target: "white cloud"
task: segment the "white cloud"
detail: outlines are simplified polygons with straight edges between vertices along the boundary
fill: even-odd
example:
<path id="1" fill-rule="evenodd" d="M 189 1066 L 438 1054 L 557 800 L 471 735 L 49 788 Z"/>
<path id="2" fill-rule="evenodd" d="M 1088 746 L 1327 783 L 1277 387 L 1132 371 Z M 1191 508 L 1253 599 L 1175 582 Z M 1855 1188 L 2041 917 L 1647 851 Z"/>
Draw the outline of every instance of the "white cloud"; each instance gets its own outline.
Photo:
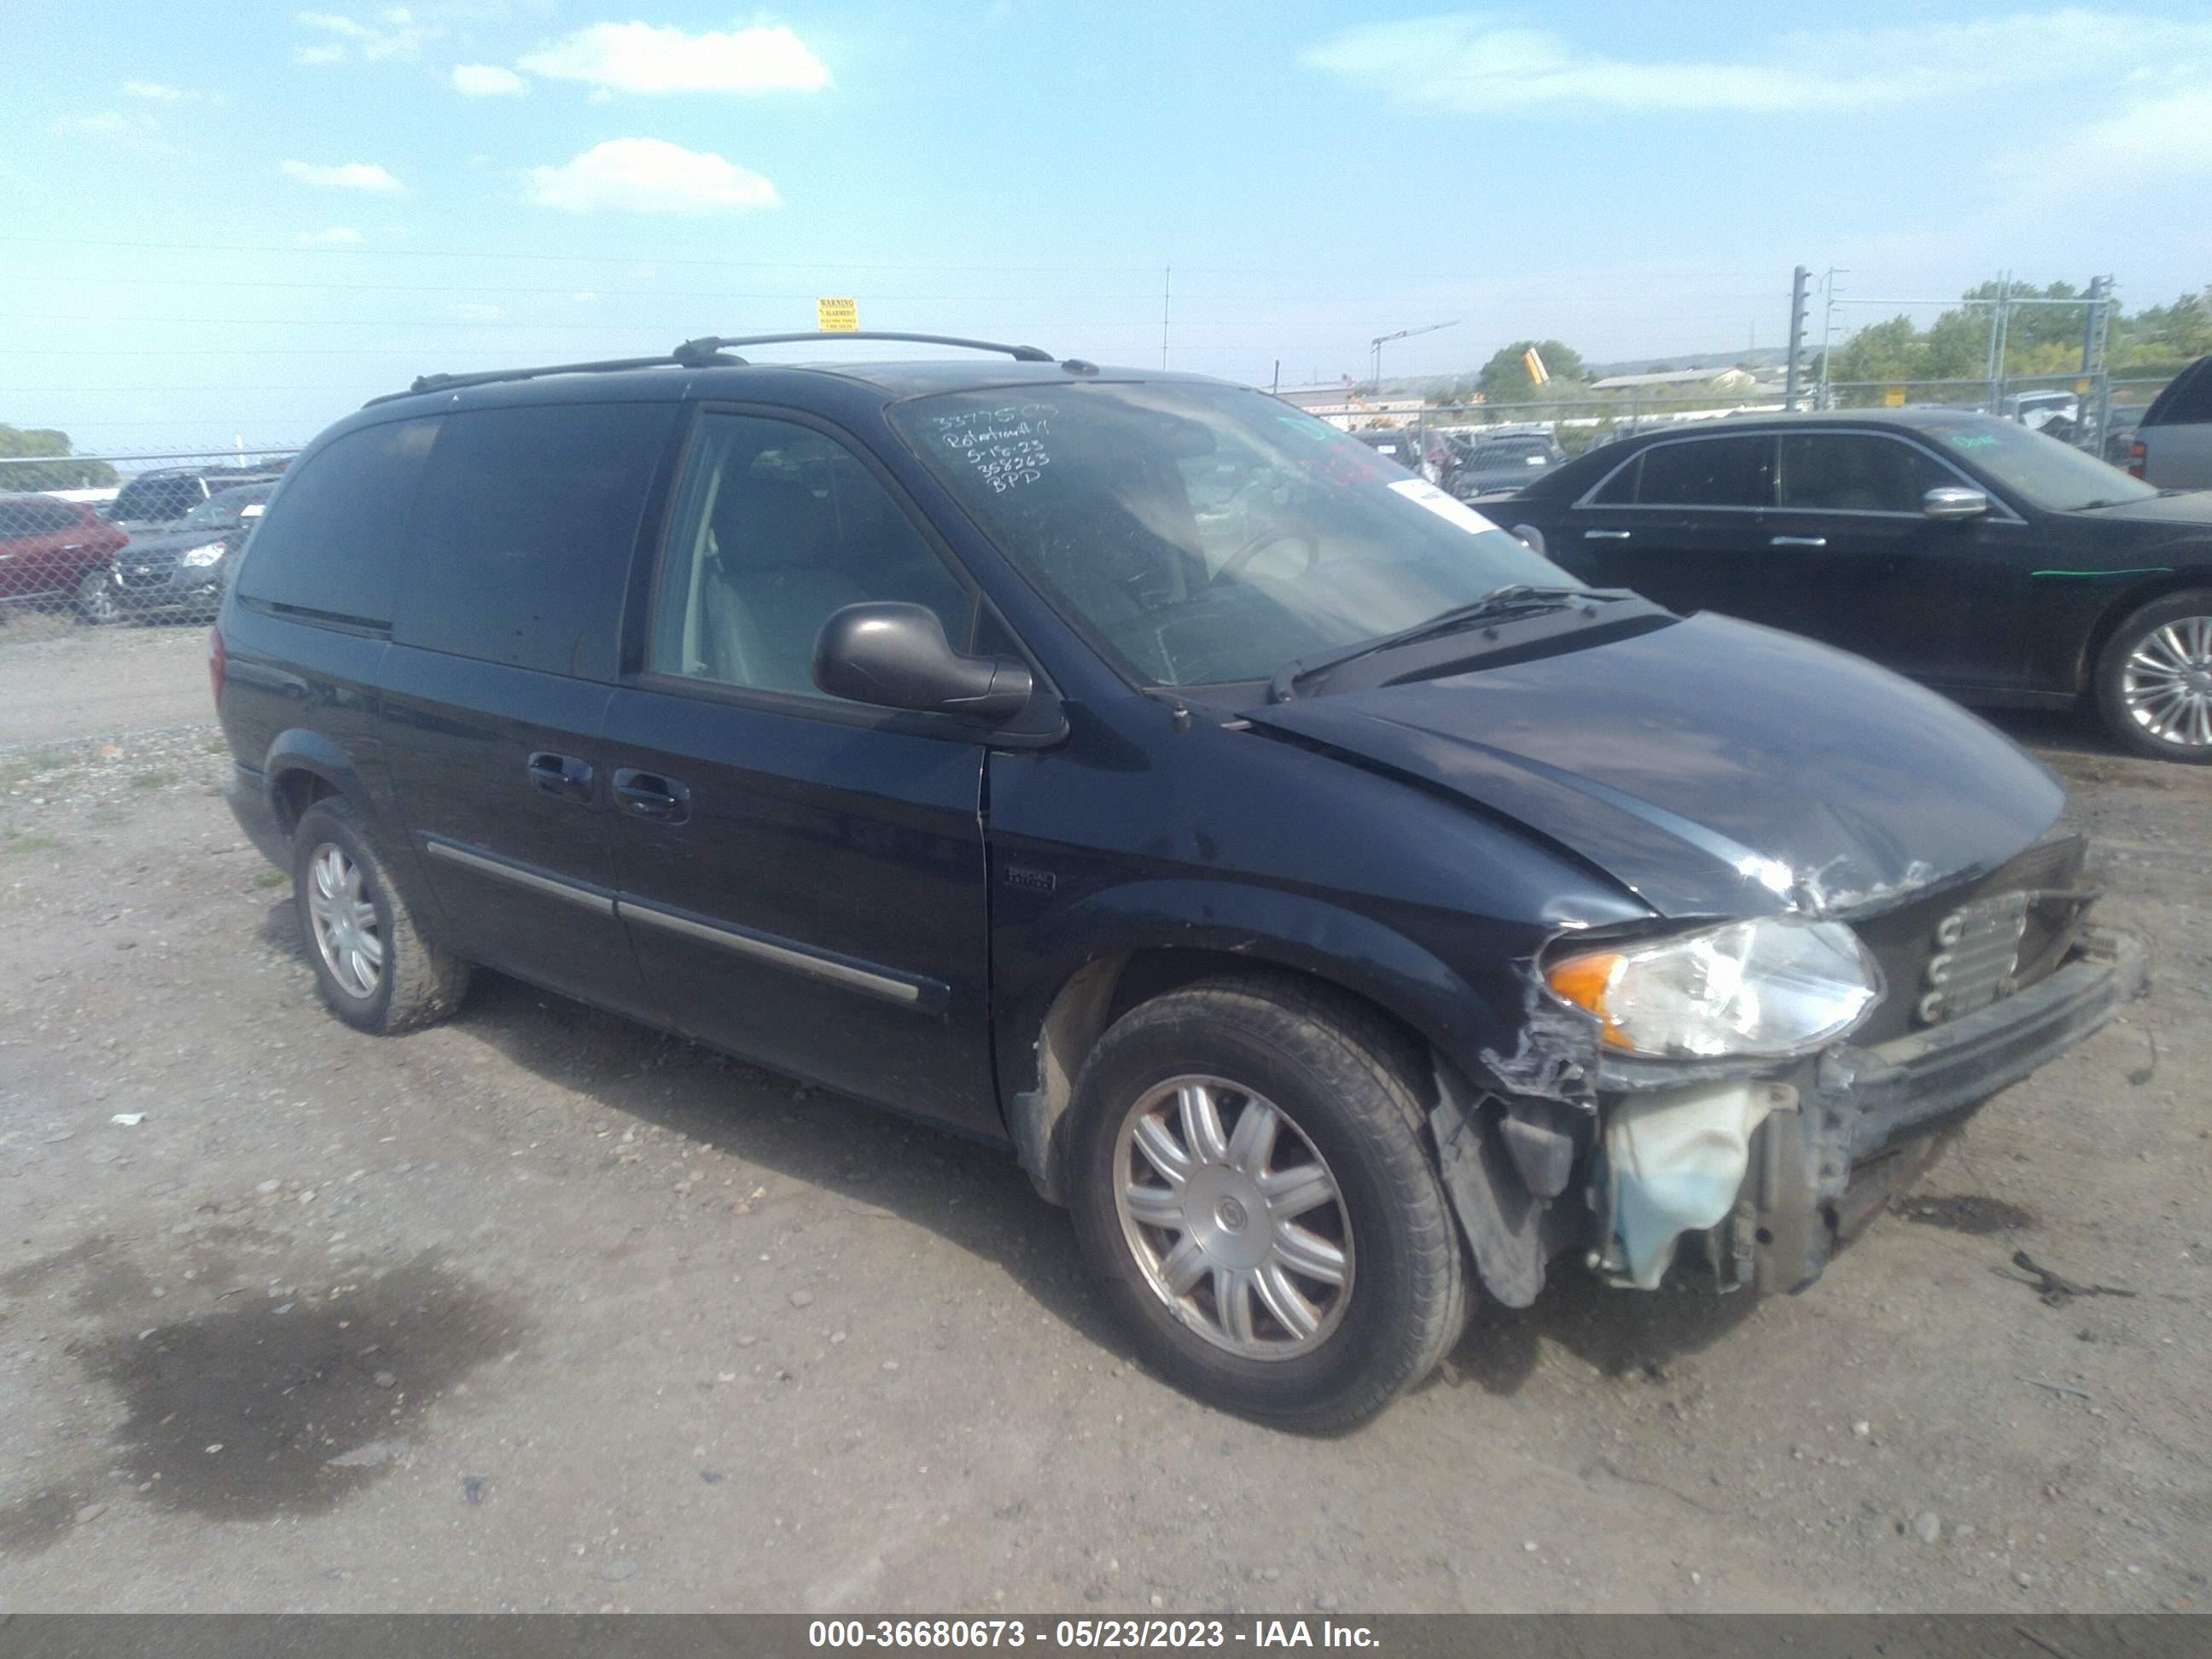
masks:
<path id="1" fill-rule="evenodd" d="M 331 165 L 313 164 L 289 159 L 282 163 L 278 170 L 286 178 L 316 187 L 348 189 L 383 193 L 399 193 L 405 188 L 397 178 L 380 164 L 356 162 Z"/>
<path id="2" fill-rule="evenodd" d="M 2103 15 L 2071 9 L 1929 23 L 1915 28 L 1787 33 L 1736 59 L 1633 61 L 1579 49 L 1559 33 L 1490 14 L 1456 14 L 1358 26 L 1342 31 L 1302 54 L 1305 64 L 1399 102 L 1472 112 L 1507 113 L 1571 109 L 1783 113 L 1863 108 L 1918 99 L 1952 97 L 1997 86 L 2065 81 L 2099 67 L 2120 68 L 2212 51 L 2212 25 L 2152 22 L 2118 29 Z"/>
<path id="3" fill-rule="evenodd" d="M 498 65 L 484 64 L 459 64 L 451 70 L 451 82 L 456 90 L 466 96 L 477 97 L 525 94 L 528 89 L 528 82 L 512 70 Z"/>
<path id="4" fill-rule="evenodd" d="M 295 62 L 304 64 L 328 64 L 357 58 L 371 62 L 389 59 L 409 59 L 418 56 L 423 45 L 443 35 L 444 27 L 422 23 L 404 7 L 391 7 L 372 13 L 365 21 L 349 15 L 303 10 L 296 15 L 296 21 L 303 27 L 329 37 L 318 44 L 298 48 L 294 54 Z"/>
<path id="5" fill-rule="evenodd" d="M 532 168 L 527 177 L 526 198 L 536 204 L 574 213 L 613 209 L 642 213 L 698 214 L 776 207 L 781 201 L 769 179 L 713 153 L 693 151 L 657 138 L 622 138 L 598 143 L 562 166 Z"/>
<path id="6" fill-rule="evenodd" d="M 492 321 L 503 319 L 507 314 L 504 307 L 495 304 L 471 302 L 455 302 L 446 307 L 447 315 L 457 319 L 470 321 Z"/>
<path id="7" fill-rule="evenodd" d="M 571 300 L 578 303 L 591 304 L 597 303 L 599 297 L 596 292 L 587 289 L 574 291 L 571 295 Z"/>
<path id="8" fill-rule="evenodd" d="M 2053 144 L 2008 159 L 2002 170 L 2021 180 L 2030 196 L 2061 196 L 2087 187 L 2104 187 L 2148 166 L 2161 184 L 2212 171 L 2212 148 L 2205 137 L 2212 132 L 2212 85 L 2202 84 L 2136 100 L 2109 117 L 2064 129 Z"/>
<path id="9" fill-rule="evenodd" d="M 58 137 L 89 138 L 143 155 L 166 155 L 174 153 L 174 147 L 163 137 L 161 125 L 152 116 L 139 111 L 104 110 L 79 116 L 56 118 L 50 128 Z"/>
<path id="10" fill-rule="evenodd" d="M 353 228 L 339 226 L 329 228 L 319 231 L 298 233 L 295 240 L 303 246 L 348 246 L 360 244 L 363 240 L 362 233 Z"/>
<path id="11" fill-rule="evenodd" d="M 602 91 L 653 93 L 700 91 L 757 93 L 775 90 L 817 90 L 830 84 L 830 70 L 787 27 L 762 23 L 733 31 L 689 33 L 680 28 L 635 22 L 593 24 L 561 38 L 520 58 L 518 68 L 544 78 L 587 82 Z"/>
<path id="12" fill-rule="evenodd" d="M 173 103 L 182 100 L 191 95 L 179 88 L 158 82 L 133 80 L 123 82 L 120 90 L 126 96 L 153 102 Z"/>

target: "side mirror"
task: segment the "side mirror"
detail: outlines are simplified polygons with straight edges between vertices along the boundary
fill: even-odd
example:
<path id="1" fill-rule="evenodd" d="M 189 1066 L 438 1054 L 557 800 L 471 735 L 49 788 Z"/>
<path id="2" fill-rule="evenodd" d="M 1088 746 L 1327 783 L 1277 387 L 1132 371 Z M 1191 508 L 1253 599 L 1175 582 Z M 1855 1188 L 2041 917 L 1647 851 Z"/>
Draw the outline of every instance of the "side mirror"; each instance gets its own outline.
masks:
<path id="1" fill-rule="evenodd" d="M 938 616 L 927 607 L 908 603 L 873 602 L 847 606 L 830 617 L 817 637 L 812 659 L 813 681 L 824 693 L 857 702 L 898 709 L 954 714 L 984 725 L 1001 725 L 1021 713 L 1033 693 L 1033 678 L 1027 666 L 1010 658 L 964 657 L 952 651 Z"/>
<path id="2" fill-rule="evenodd" d="M 1923 511 L 1929 519 L 1939 520 L 1963 520 L 1987 514 L 1990 505 L 1989 498 L 1982 490 L 1960 487 L 1938 487 L 1926 491 L 1923 501 Z"/>

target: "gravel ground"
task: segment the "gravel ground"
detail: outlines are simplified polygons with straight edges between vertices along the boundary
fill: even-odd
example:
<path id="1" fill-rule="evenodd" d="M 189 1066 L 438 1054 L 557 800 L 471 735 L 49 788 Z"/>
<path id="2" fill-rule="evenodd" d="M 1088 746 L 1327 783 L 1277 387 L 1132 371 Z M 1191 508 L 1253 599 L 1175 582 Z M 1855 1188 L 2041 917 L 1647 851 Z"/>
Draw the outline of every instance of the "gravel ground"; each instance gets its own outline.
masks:
<path id="1" fill-rule="evenodd" d="M 2100 915 L 2153 940 L 2156 987 L 2125 1020 L 1991 1105 L 1905 1203 L 1799 1299 L 1614 1293 L 1565 1271 L 1537 1309 L 1485 1311 L 1445 1372 L 1362 1432 L 1320 1441 L 1274 1434 L 1194 1406 L 1134 1365 L 1079 1275 L 1067 1227 L 998 1156 L 489 975 L 453 1024 L 402 1040 L 362 1037 L 319 1012 L 282 881 L 242 842 L 216 793 L 228 759 L 207 722 L 198 629 L 0 641 L 0 703 L 18 740 L 0 755 L 0 1611 L 154 1610 L 2143 1610 L 2204 1606 L 2212 1551 L 2207 1395 L 2212 1037 L 2212 773 L 2117 758 L 2061 720 L 2010 725 L 2066 775 L 2109 890 Z M 2008 1264 L 2017 1248 L 2070 1279 L 2134 1292 L 2045 1302 Z"/>

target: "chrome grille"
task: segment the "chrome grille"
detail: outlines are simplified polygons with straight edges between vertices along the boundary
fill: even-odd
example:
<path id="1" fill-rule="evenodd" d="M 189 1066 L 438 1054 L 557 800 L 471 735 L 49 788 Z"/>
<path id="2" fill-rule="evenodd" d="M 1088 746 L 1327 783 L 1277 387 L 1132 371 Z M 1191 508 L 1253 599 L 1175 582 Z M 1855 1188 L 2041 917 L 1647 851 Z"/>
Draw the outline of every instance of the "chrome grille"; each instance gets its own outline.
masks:
<path id="1" fill-rule="evenodd" d="M 1934 933 L 1935 951 L 1923 972 L 1923 989 L 1914 1010 L 1922 1024 L 1933 1024 L 1986 1006 L 2011 993 L 2027 918 L 2028 894 L 2014 891 L 1994 895 L 1951 910 L 1942 917 Z"/>

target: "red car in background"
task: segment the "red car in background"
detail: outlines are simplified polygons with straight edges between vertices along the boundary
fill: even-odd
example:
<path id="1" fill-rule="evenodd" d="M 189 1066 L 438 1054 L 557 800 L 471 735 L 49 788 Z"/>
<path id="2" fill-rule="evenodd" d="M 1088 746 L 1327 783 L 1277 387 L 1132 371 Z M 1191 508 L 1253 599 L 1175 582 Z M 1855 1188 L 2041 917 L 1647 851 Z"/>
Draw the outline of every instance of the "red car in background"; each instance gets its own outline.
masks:
<path id="1" fill-rule="evenodd" d="M 88 506 L 46 495 L 0 495 L 0 617 L 8 607 L 54 608 L 66 604 L 85 615 L 88 590 L 93 599 L 103 598 L 113 555 L 125 544 L 129 538 Z"/>

